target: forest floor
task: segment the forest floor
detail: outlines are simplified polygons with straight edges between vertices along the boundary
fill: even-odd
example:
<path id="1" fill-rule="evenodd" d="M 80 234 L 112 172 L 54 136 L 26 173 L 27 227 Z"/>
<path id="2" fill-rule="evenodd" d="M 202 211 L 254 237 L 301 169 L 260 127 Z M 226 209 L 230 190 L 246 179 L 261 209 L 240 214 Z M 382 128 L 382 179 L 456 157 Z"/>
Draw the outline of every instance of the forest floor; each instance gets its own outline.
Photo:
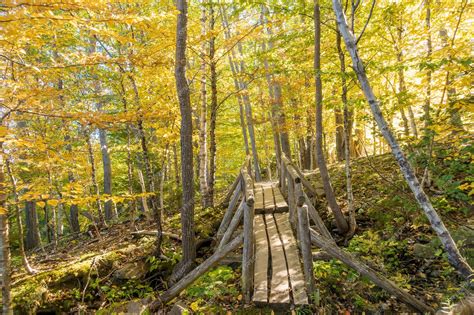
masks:
<path id="1" fill-rule="evenodd" d="M 136 309 L 166 288 L 166 280 L 180 256 L 180 242 L 173 238 L 165 237 L 163 247 L 164 260 L 153 256 L 154 236 L 132 236 L 129 222 L 115 224 L 101 233 L 101 238 L 92 239 L 86 233 L 62 238 L 56 248 L 50 245 L 30 255 L 30 263 L 38 272 L 32 276 L 25 273 L 18 258 L 14 258 L 13 299 L 16 310 L 20 312 L 57 313 L 93 313 L 97 311 L 104 314 L 125 311 L 127 301 L 141 299 Z M 447 303 L 455 302 L 467 294 L 466 283 L 450 266 L 440 244 L 404 182 L 391 155 L 384 155 L 358 158 L 353 161 L 353 180 L 358 229 L 354 237 L 349 240 L 340 239 L 339 245 L 363 259 L 400 286 L 436 309 Z M 472 197 L 462 187 L 473 182 L 472 143 L 466 142 L 461 145 L 443 147 L 435 150 L 433 164 L 433 183 L 427 192 L 470 264 L 474 266 L 474 225 Z M 313 263 L 318 290 L 316 298 L 320 313 L 353 312 L 367 311 L 372 312 L 388 310 L 396 312 L 409 311 L 406 306 L 337 260 L 326 260 Z M 257 309 L 244 305 L 240 291 L 240 263 L 229 256 L 226 261 L 203 276 L 179 296 L 178 305 L 195 313 L 223 313 L 233 310 L 240 314 L 255 314 Z M 199 243 L 198 263 L 211 254 L 213 244 L 211 240 L 222 216 L 223 209 L 198 209 L 196 218 Z M 330 166 L 331 178 L 341 206 L 345 208 L 345 179 L 343 163 Z M 179 234 L 179 214 L 166 212 L 166 232 Z M 143 220 L 136 223 L 138 230 L 154 230 L 153 226 Z M 327 224 L 332 227 L 332 219 L 327 212 L 320 209 Z M 306 175 L 314 183 L 319 182 L 317 171 Z M 315 309 L 301 308 L 296 313 L 311 314 Z M 416 167 L 418 162 L 415 155 L 412 160 Z M 418 167 L 417 174 L 423 173 L 423 169 Z M 269 310 L 258 309 L 259 314 Z"/>

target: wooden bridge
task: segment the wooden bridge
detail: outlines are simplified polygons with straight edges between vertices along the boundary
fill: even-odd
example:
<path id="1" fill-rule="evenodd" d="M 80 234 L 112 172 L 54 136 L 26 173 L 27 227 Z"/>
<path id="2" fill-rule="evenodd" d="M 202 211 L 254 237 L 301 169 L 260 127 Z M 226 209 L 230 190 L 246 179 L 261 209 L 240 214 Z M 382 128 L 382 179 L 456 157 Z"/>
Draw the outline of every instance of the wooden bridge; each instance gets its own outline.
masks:
<path id="1" fill-rule="evenodd" d="M 278 307 L 294 305 L 309 305 L 309 298 L 314 289 L 314 282 L 312 274 L 312 259 L 308 211 L 305 203 L 309 197 L 304 193 L 300 173 L 287 158 L 283 156 L 281 167 L 281 182 L 254 182 L 251 172 L 250 159 L 245 163 L 241 170 L 240 174 L 234 183 L 227 198 L 229 202 L 226 212 L 217 233 L 218 248 L 222 248 L 237 230 L 238 224 L 243 217 L 243 238 L 242 283 L 245 300 L 260 305 L 269 305 Z M 317 221 L 323 224 L 316 212 Z M 325 234 L 331 236 L 325 228 Z M 306 186 L 311 186 L 306 181 Z"/>
<path id="2" fill-rule="evenodd" d="M 280 181 L 255 182 L 252 175 L 250 158 L 247 159 L 224 199 L 223 203 L 227 208 L 216 235 L 217 245 L 214 254 L 179 281 L 161 296 L 152 306 L 156 307 L 171 300 L 201 275 L 243 244 L 242 255 L 242 287 L 245 303 L 281 308 L 286 308 L 303 305 L 310 305 L 316 292 L 313 267 L 312 244 L 331 257 L 341 261 L 419 312 L 433 312 L 433 309 L 400 288 L 358 258 L 338 247 L 313 204 L 312 199 L 320 199 L 324 197 L 323 192 L 313 188 L 300 171 L 284 154 L 278 167 Z"/>

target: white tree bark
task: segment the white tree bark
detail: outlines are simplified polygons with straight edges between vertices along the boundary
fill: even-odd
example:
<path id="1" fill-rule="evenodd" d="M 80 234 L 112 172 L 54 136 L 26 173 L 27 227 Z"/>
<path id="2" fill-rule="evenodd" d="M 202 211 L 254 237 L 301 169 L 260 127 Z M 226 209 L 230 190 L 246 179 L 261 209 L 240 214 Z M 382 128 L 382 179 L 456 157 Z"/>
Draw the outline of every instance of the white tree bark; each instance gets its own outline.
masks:
<path id="1" fill-rule="evenodd" d="M 369 104 L 375 120 L 377 123 L 382 134 L 390 146 L 393 154 L 398 163 L 407 183 L 412 191 L 416 199 L 430 222 L 432 229 L 436 232 L 446 251 L 450 262 L 464 277 L 469 278 L 474 274 L 472 269 L 461 255 L 455 243 L 450 234 L 420 185 L 411 165 L 403 153 L 397 141 L 393 135 L 389 127 L 382 114 L 378 100 L 375 96 L 367 77 L 361 58 L 359 56 L 354 36 L 350 31 L 340 1 L 338 0 L 333 0 L 333 6 L 336 16 L 337 24 L 346 44 L 347 49 L 352 57 L 354 71 L 356 72 L 359 81 L 364 94 Z"/>
<path id="2" fill-rule="evenodd" d="M 207 203 L 208 183 L 208 173 L 207 134 L 207 100 L 206 77 L 206 59 L 207 41 L 203 40 L 201 48 L 200 59 L 201 57 L 201 104 L 199 120 L 200 125 L 199 128 L 199 181 L 202 205 L 205 208 L 209 206 Z M 201 35 L 203 38 L 206 34 L 206 8 L 203 2 L 201 4 Z"/>

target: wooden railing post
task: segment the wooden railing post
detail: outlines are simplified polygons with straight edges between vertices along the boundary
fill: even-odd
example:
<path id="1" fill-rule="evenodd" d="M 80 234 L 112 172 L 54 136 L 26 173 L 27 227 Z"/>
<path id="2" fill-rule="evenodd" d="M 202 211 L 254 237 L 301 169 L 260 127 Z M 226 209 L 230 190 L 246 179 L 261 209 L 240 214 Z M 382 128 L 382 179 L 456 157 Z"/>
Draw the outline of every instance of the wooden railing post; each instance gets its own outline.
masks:
<path id="1" fill-rule="evenodd" d="M 308 294 L 309 299 L 312 300 L 315 289 L 315 284 L 313 272 L 313 264 L 311 248 L 311 239 L 307 206 L 308 205 L 298 206 L 298 235 L 300 247 L 303 259 L 303 268 L 306 286 Z"/>
<path id="2" fill-rule="evenodd" d="M 296 210 L 295 189 L 295 183 L 291 176 L 288 176 L 288 198 L 289 218 L 292 227 L 295 232 L 296 230 L 296 222 L 297 220 L 296 215 L 297 217 Z"/>
<path id="3" fill-rule="evenodd" d="M 285 193 L 286 191 L 286 173 L 287 173 L 285 169 L 286 168 L 282 158 L 281 162 L 280 171 L 281 171 L 280 176 L 280 187 L 282 192 Z"/>
<path id="4" fill-rule="evenodd" d="M 250 304 L 254 283 L 254 257 L 255 253 L 254 244 L 254 233 L 253 229 L 254 215 L 254 197 L 253 182 L 251 176 L 243 170 L 242 172 L 243 182 L 245 185 L 245 190 L 244 217 L 244 242 L 242 260 L 242 285 L 245 302 Z"/>

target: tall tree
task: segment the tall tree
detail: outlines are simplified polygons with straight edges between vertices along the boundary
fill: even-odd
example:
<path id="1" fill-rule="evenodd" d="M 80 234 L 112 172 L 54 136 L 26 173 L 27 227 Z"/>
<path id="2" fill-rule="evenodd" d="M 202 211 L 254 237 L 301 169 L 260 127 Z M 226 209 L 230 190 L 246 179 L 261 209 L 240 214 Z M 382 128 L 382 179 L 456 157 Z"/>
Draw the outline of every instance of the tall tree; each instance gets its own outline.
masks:
<path id="1" fill-rule="evenodd" d="M 277 126 L 278 127 L 277 131 L 280 137 L 281 151 L 291 158 L 291 151 L 289 137 L 286 125 L 286 118 L 285 114 L 283 110 L 283 103 L 282 88 L 280 83 L 273 73 L 270 71 L 274 68 L 272 64 L 269 63 L 267 59 L 264 60 L 267 82 L 269 86 L 270 96 L 272 104 L 272 112 L 276 116 Z M 262 19 L 265 26 L 267 34 L 270 38 L 267 44 L 270 51 L 273 49 L 273 42 L 271 38 L 273 34 L 272 28 L 268 25 L 267 20 L 269 13 L 268 9 L 266 5 L 261 5 L 262 11 Z"/>
<path id="2" fill-rule="evenodd" d="M 201 200 L 203 208 L 209 207 L 208 200 L 208 164 L 207 135 L 207 97 L 206 76 L 207 78 L 206 70 L 208 45 L 206 40 L 202 41 L 200 56 L 201 62 L 201 102 L 199 118 L 199 183 L 201 195 Z M 204 39 L 207 33 L 206 31 L 207 9 L 203 0 L 201 3 L 201 35 Z"/>
<path id="3" fill-rule="evenodd" d="M 345 218 L 336 200 L 335 194 L 331 184 L 328 170 L 326 165 L 326 161 L 323 150 L 323 124 L 322 120 L 323 100 L 322 90 L 321 69 L 321 29 L 320 6 L 319 0 L 314 0 L 314 23 L 315 29 L 314 52 L 315 89 L 316 88 L 315 98 L 316 108 L 316 154 L 318 167 L 320 171 L 322 181 L 327 201 L 334 215 L 339 232 L 343 234 L 348 231 L 349 227 Z"/>
<path id="4" fill-rule="evenodd" d="M 346 45 L 346 47 L 352 57 L 353 67 L 359 81 L 364 94 L 370 106 L 374 118 L 377 123 L 382 134 L 390 146 L 393 154 L 398 163 L 407 183 L 420 206 L 424 211 L 433 229 L 437 234 L 447 253 L 450 263 L 465 277 L 470 279 L 473 275 L 473 270 L 461 255 L 453 239 L 436 211 L 433 207 L 428 197 L 421 187 L 410 163 L 403 153 L 399 144 L 390 129 L 381 111 L 378 99 L 376 98 L 366 74 L 362 60 L 359 55 L 355 38 L 348 27 L 341 4 L 339 0 L 333 0 L 333 5 L 339 29 Z"/>
<path id="5" fill-rule="evenodd" d="M 3 156 L 0 156 L 0 227 L 0 280 L 2 296 L 2 314 L 12 314 L 10 287 L 11 287 L 10 278 L 11 269 L 9 237 L 9 233 L 8 212 L 6 206 L 6 196 L 5 192 L 6 188 L 5 178 L 3 170 L 4 163 Z M 3 145 L 0 142 L 0 147 Z"/>
<path id="6" fill-rule="evenodd" d="M 206 204 L 210 206 L 214 206 L 214 188 L 215 184 L 217 143 L 216 142 L 216 134 L 217 114 L 218 106 L 217 73 L 217 60 L 215 57 L 216 48 L 215 41 L 216 43 L 215 28 L 215 11 L 213 1 L 209 1 L 209 29 L 212 34 L 209 41 L 209 52 L 210 74 L 211 91 L 210 114 L 209 137 L 209 159 L 208 178 L 207 176 L 208 183 L 206 199 Z"/>
<path id="7" fill-rule="evenodd" d="M 13 174 L 9 158 L 5 155 L 5 164 L 8 175 L 10 179 L 11 188 L 14 199 L 15 217 L 17 221 L 19 244 L 20 255 L 22 259 L 23 265 L 28 274 L 34 274 L 35 270 L 30 266 L 26 253 L 25 249 L 24 234 L 23 222 L 19 204 L 20 204 L 19 200 L 19 196 L 17 188 L 17 181 Z"/>
<path id="8" fill-rule="evenodd" d="M 183 276 L 192 268 L 196 254 L 194 227 L 194 174 L 193 167 L 192 118 L 192 112 L 189 87 L 186 77 L 186 54 L 187 32 L 187 0 L 176 0 L 176 6 L 179 13 L 177 17 L 176 40 L 175 73 L 176 86 L 180 108 L 181 118 L 180 140 L 181 142 L 182 185 L 183 194 L 181 212 L 182 246 L 183 256 L 181 261 L 174 270 L 174 280 L 180 279 Z"/>

